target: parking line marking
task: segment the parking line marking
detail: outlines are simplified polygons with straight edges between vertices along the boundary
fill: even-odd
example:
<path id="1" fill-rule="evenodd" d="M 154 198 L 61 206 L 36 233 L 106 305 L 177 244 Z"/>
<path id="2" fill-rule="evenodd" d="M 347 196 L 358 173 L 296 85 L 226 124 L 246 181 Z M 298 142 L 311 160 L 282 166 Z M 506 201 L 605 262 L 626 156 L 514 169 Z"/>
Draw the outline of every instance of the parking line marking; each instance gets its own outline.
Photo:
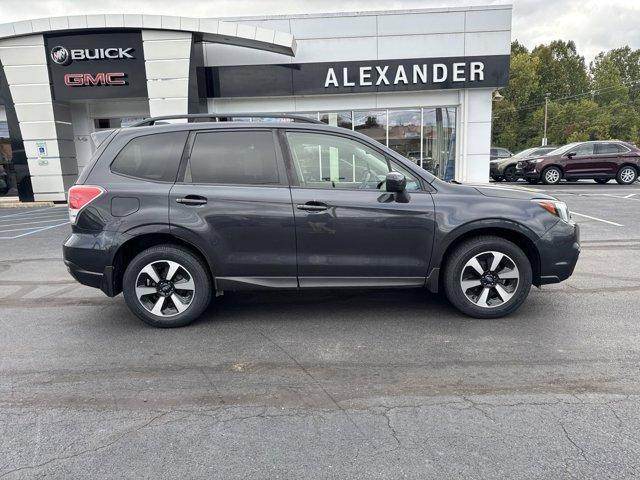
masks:
<path id="1" fill-rule="evenodd" d="M 635 193 L 634 193 L 627 195 L 622 198 L 627 198 L 627 199 L 632 197 L 638 194 Z"/>
<path id="2" fill-rule="evenodd" d="M 27 219 L 40 218 L 55 218 L 63 214 L 68 212 L 62 211 L 60 212 L 46 212 L 35 214 L 26 214 L 14 215 L 0 216 L 0 221 L 7 221 Z"/>
<path id="3" fill-rule="evenodd" d="M 620 227 L 623 227 L 624 225 L 614 222 L 602 219 L 584 214 L 578 213 L 574 211 L 570 211 L 572 215 L 576 215 L 605 223 Z"/>
<path id="4" fill-rule="evenodd" d="M 3 215 L 2 218 L 4 218 L 23 215 L 27 215 L 40 212 L 41 213 L 52 209 L 63 208 L 61 207 L 44 207 L 46 208 L 38 209 L 29 209 L 29 211 L 28 212 L 24 212 L 24 211 L 12 214 L 7 215 Z"/>
<path id="5" fill-rule="evenodd" d="M 67 215 L 61 215 L 58 214 L 54 215 L 40 215 L 26 216 L 14 217 L 6 219 L 0 219 L 0 223 L 3 223 L 15 221 L 43 220 L 50 219 L 51 221 L 55 221 L 65 217 Z"/>
<path id="6" fill-rule="evenodd" d="M 4 224 L 0 225 L 0 228 L 15 226 L 25 225 L 32 224 L 53 223 L 54 223 L 63 219 L 64 217 L 59 218 L 42 220 L 31 222 L 26 222 L 10 224 Z M 33 227 L 36 228 L 40 228 L 38 227 Z"/>
<path id="7" fill-rule="evenodd" d="M 32 230 L 36 230 L 41 228 L 44 226 L 37 226 L 33 227 L 26 227 L 14 229 L 0 230 L 0 234 L 4 234 L 4 233 L 17 231 Z"/>
<path id="8" fill-rule="evenodd" d="M 36 234 L 43 231 L 51 229 L 57 227 L 69 224 L 68 220 L 67 222 L 55 225 L 48 226 L 46 227 L 40 228 L 37 230 L 31 231 L 21 234 L 15 236 L 7 237 L 0 237 L 0 240 L 4 240 L 15 239 L 29 235 Z"/>

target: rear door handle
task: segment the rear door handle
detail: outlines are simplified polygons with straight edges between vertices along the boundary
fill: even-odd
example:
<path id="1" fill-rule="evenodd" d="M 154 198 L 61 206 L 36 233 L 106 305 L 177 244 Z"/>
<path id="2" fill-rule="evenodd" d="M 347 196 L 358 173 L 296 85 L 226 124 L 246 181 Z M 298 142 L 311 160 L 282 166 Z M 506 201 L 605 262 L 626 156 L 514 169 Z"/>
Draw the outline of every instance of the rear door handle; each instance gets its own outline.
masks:
<path id="1" fill-rule="evenodd" d="M 327 204 L 321 202 L 311 201 L 304 204 L 298 204 L 296 207 L 297 209 L 306 211 L 315 212 L 324 211 L 328 209 L 329 208 Z"/>
<path id="2" fill-rule="evenodd" d="M 176 202 L 182 204 L 195 206 L 199 205 L 203 205 L 207 203 L 207 198 L 202 196 L 196 195 L 188 195 L 184 197 L 180 197 L 176 198 Z"/>

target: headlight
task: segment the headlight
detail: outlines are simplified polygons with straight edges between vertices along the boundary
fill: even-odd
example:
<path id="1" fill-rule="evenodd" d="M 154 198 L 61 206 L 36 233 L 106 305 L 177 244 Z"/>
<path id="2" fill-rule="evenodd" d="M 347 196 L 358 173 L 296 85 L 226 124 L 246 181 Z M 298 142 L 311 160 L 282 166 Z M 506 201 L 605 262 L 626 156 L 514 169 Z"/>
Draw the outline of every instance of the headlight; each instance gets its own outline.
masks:
<path id="1" fill-rule="evenodd" d="M 492 164 L 498 163 L 502 160 L 500 159 L 492 159 L 494 160 L 490 160 L 491 165 Z"/>
<path id="2" fill-rule="evenodd" d="M 546 159 L 540 158 L 538 159 L 532 160 L 533 163 L 537 163 L 536 164 L 541 162 L 545 160 Z"/>
<path id="3" fill-rule="evenodd" d="M 570 213 L 567 206 L 564 202 L 556 200 L 536 199 L 531 200 L 536 203 L 543 208 L 553 215 L 557 217 L 566 222 L 570 222 Z"/>

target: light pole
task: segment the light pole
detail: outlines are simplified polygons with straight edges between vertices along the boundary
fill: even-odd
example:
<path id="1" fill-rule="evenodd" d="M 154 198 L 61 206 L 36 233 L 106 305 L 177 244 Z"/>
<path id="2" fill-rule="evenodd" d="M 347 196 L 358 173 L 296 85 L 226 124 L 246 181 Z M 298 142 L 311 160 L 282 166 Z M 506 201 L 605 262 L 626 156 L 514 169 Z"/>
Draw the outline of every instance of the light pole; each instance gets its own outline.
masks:
<path id="1" fill-rule="evenodd" d="M 548 105 L 549 101 L 550 93 L 546 93 L 545 95 L 545 99 L 544 120 L 544 132 L 542 140 L 542 146 L 546 146 L 548 144 L 547 135 L 547 131 L 548 109 Z"/>

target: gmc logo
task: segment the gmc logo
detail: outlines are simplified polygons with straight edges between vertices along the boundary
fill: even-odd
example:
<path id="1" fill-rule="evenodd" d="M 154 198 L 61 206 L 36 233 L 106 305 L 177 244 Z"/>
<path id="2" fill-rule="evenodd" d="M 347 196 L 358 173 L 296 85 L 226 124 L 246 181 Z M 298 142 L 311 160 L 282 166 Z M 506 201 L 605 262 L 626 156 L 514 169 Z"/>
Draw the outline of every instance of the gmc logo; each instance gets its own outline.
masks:
<path id="1" fill-rule="evenodd" d="M 122 72 L 110 72 L 104 73 L 97 73 L 93 74 L 89 73 L 69 73 L 64 75 L 64 81 L 65 85 L 73 87 L 86 86 L 118 86 L 127 85 L 126 74 Z"/>

